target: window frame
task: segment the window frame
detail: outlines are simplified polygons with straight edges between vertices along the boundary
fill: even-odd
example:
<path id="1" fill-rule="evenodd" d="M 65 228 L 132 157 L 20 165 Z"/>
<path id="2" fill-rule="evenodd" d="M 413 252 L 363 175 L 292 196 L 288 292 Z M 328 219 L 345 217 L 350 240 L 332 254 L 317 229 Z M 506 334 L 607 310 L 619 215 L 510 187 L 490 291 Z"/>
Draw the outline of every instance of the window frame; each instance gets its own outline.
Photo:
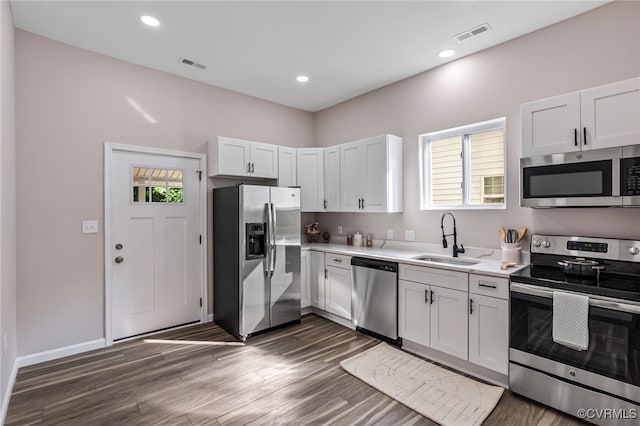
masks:
<path id="1" fill-rule="evenodd" d="M 420 210 L 505 210 L 507 205 L 507 159 L 506 116 L 494 119 L 453 128 L 419 135 L 419 154 Z M 503 129 L 503 165 L 504 187 L 504 202 L 493 204 L 470 204 L 470 162 L 469 135 L 499 129 Z M 463 176 L 462 203 L 451 205 L 431 205 L 431 158 L 430 141 L 449 138 L 457 136 L 461 137 L 462 149 L 462 166 Z"/>

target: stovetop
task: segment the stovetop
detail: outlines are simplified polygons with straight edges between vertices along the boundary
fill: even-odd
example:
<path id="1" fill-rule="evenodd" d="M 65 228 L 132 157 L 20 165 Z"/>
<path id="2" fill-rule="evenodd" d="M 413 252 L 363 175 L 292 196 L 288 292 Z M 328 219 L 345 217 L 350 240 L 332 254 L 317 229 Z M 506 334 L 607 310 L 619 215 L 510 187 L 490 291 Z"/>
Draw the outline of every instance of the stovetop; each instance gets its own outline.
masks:
<path id="1" fill-rule="evenodd" d="M 562 269 L 544 266 L 532 265 L 513 273 L 510 277 L 512 282 L 517 282 L 573 291 L 588 294 L 600 295 L 620 299 L 627 300 L 640 301 L 640 277 L 633 275 L 628 275 L 608 273 L 601 273 L 599 278 L 578 277 L 565 274 Z"/>
<path id="2" fill-rule="evenodd" d="M 640 301 L 640 241 L 629 240 L 571 236 L 533 235 L 531 239 L 531 265 L 510 275 L 511 281 L 560 289 L 627 300 Z M 584 259 L 594 261 L 604 269 L 593 277 L 569 275 L 559 263 L 578 259 Z"/>

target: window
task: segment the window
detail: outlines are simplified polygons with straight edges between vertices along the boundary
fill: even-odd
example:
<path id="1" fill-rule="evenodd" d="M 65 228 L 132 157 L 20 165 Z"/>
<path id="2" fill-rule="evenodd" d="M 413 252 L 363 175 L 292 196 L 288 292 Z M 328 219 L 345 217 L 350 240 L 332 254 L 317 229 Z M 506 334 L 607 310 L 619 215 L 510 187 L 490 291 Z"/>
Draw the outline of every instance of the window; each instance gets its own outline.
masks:
<path id="1" fill-rule="evenodd" d="M 176 170 L 156 168 L 136 167 L 132 167 L 132 202 L 137 203 L 183 203 L 183 174 L 182 170 Z"/>
<path id="2" fill-rule="evenodd" d="M 421 209 L 463 208 L 467 209 L 480 208 L 505 208 L 505 142 L 504 138 L 505 118 L 498 119 L 442 131 L 420 135 L 421 167 Z"/>

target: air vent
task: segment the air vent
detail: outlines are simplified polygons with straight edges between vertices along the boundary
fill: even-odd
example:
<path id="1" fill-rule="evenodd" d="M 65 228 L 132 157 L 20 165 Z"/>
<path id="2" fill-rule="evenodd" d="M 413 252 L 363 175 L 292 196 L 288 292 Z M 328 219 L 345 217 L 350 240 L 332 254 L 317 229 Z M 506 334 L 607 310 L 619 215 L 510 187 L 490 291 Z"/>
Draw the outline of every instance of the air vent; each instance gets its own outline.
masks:
<path id="1" fill-rule="evenodd" d="M 479 26 L 463 32 L 452 37 L 460 43 L 461 43 L 475 36 L 477 36 L 492 29 L 489 24 L 486 23 Z"/>
<path id="2" fill-rule="evenodd" d="M 195 67 L 196 68 L 201 69 L 203 70 L 207 68 L 207 66 L 196 62 L 192 60 L 185 58 L 181 57 L 180 59 L 179 57 L 179 62 L 186 65 Z"/>

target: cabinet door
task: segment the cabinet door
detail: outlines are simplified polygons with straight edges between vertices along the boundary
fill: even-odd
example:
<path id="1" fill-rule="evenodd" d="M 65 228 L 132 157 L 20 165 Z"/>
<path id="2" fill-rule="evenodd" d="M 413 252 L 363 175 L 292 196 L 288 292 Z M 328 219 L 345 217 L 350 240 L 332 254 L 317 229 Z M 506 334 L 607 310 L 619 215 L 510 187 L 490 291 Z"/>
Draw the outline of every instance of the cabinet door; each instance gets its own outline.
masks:
<path id="1" fill-rule="evenodd" d="M 564 152 L 578 151 L 581 149 L 582 139 L 580 132 L 580 94 L 576 92 L 521 105 L 522 137 L 522 157 L 526 157 Z"/>
<path id="2" fill-rule="evenodd" d="M 297 164 L 296 152 L 295 148 L 280 146 L 278 148 L 278 186 L 284 187 L 297 185 L 297 181 L 296 177 L 297 171 L 296 162 Z"/>
<path id="3" fill-rule="evenodd" d="M 310 252 L 307 250 L 301 252 L 301 269 L 300 273 L 301 285 L 301 308 L 305 308 L 311 306 L 311 281 L 310 258 Z"/>
<path id="4" fill-rule="evenodd" d="M 217 175 L 240 176 L 249 176 L 250 158 L 250 150 L 251 142 L 244 140 L 223 137 L 219 137 L 217 143 Z"/>
<path id="5" fill-rule="evenodd" d="M 327 272 L 326 285 L 326 310 L 329 312 L 347 319 L 351 321 L 351 298 L 352 294 L 351 277 L 351 273 L 350 269 L 336 268 L 331 266 L 326 268 Z"/>
<path id="6" fill-rule="evenodd" d="M 583 150 L 640 144 L 640 78 L 627 80 L 582 91 L 580 95 L 583 138 L 586 130 L 586 143 L 583 139 Z"/>
<path id="7" fill-rule="evenodd" d="M 469 361 L 503 374 L 508 374 L 508 332 L 509 316 L 508 301 L 501 299 L 474 294 L 470 294 L 469 335 Z"/>
<path id="8" fill-rule="evenodd" d="M 430 321 L 431 330 L 430 335 L 430 347 L 463 359 L 467 359 L 468 353 L 468 292 L 432 286 L 431 289 L 431 298 L 433 299 L 431 304 Z"/>
<path id="9" fill-rule="evenodd" d="M 388 171 L 387 156 L 387 142 L 385 136 L 375 137 L 361 142 L 362 162 L 363 175 L 362 186 L 363 210 L 370 212 L 383 212 L 387 211 L 387 175 Z"/>
<path id="10" fill-rule="evenodd" d="M 276 145 L 264 144 L 265 143 L 251 142 L 251 149 L 250 157 L 251 167 L 251 176 L 253 177 L 277 179 L 278 175 L 278 150 Z"/>
<path id="11" fill-rule="evenodd" d="M 362 154 L 361 145 L 355 142 L 340 145 L 340 172 L 341 180 L 340 185 L 341 189 L 340 194 L 341 194 L 340 203 L 342 211 L 361 211 L 361 201 L 362 197 L 361 186 L 362 175 L 361 170 Z"/>
<path id="12" fill-rule="evenodd" d="M 402 280 L 399 280 L 398 284 L 399 298 L 399 309 L 398 313 L 399 317 L 399 336 L 410 341 L 421 344 L 425 346 L 429 346 L 430 320 L 430 313 L 429 294 L 430 286 Z"/>
<path id="13" fill-rule="evenodd" d="M 300 187 L 301 201 L 301 212 L 320 212 L 324 211 L 323 152 L 323 148 L 301 148 L 297 150 L 297 180 Z"/>
<path id="14" fill-rule="evenodd" d="M 325 211 L 340 211 L 340 150 L 339 146 L 324 148 L 324 189 Z"/>
<path id="15" fill-rule="evenodd" d="M 310 251 L 310 260 L 309 264 L 310 268 L 310 286 L 311 306 L 324 310 L 326 309 L 325 301 L 326 297 L 325 292 L 325 257 L 324 253 L 315 251 Z"/>

